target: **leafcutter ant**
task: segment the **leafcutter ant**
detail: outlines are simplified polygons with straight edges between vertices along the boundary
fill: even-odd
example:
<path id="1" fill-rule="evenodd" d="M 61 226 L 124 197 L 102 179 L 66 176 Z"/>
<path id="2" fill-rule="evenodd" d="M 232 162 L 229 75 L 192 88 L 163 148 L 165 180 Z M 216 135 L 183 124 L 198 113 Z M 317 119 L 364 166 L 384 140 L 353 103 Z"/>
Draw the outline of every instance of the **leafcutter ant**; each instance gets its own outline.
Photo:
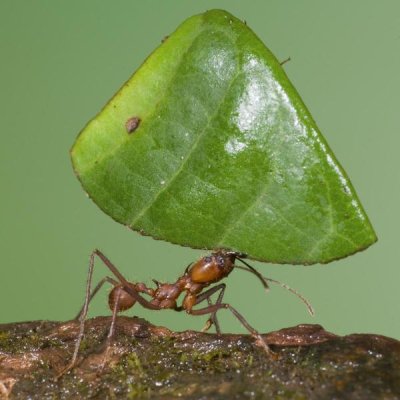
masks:
<path id="1" fill-rule="evenodd" d="M 177 311 L 184 311 L 191 315 L 210 315 L 203 330 L 207 330 L 214 324 L 217 334 L 222 333 L 217 318 L 217 312 L 222 309 L 228 309 L 248 331 L 253 337 L 258 345 L 270 356 L 275 356 L 258 331 L 251 326 L 243 316 L 230 304 L 222 302 L 226 286 L 224 282 L 210 288 L 206 288 L 228 276 L 234 268 L 242 269 L 252 273 L 259 279 L 266 290 L 269 282 L 277 283 L 297 296 L 306 304 L 310 313 L 313 314 L 313 310 L 310 304 L 296 291 L 277 281 L 263 276 L 253 267 L 244 260 L 245 255 L 237 252 L 220 249 L 187 266 L 182 276 L 177 279 L 175 283 L 163 283 L 153 280 L 156 286 L 155 288 L 149 288 L 143 283 L 128 282 L 125 278 L 107 257 L 99 250 L 94 250 L 90 257 L 85 299 L 84 305 L 74 320 L 80 321 L 80 327 L 71 361 L 59 376 L 61 376 L 75 366 L 80 345 L 84 335 L 85 320 L 87 316 L 89 303 L 106 281 L 114 287 L 109 294 L 108 304 L 112 312 L 112 318 L 107 338 L 106 355 L 114 333 L 117 314 L 134 306 L 137 301 L 145 308 L 153 310 L 171 309 Z M 96 286 L 91 292 L 91 284 L 95 258 L 97 255 L 112 273 L 114 277 L 105 276 Z M 212 304 L 211 297 L 218 292 L 218 296 L 216 302 Z M 184 292 L 184 297 L 180 305 L 177 303 L 179 296 Z M 208 305 L 201 308 L 194 307 L 206 301 Z M 242 265 L 236 265 L 235 261 L 239 261 Z"/>

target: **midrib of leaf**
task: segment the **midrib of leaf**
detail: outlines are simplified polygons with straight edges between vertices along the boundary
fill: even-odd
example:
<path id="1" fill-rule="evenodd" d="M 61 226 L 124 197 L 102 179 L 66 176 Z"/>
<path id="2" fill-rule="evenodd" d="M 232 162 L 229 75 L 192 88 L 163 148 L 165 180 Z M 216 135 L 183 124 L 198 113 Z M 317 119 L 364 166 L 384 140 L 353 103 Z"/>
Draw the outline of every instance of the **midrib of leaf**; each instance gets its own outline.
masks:
<path id="1" fill-rule="evenodd" d="M 184 168 L 196 150 L 198 145 L 210 126 L 210 124 L 219 113 L 221 107 L 224 103 L 227 97 L 234 82 L 241 73 L 236 68 L 236 72 L 233 76 L 229 84 L 226 89 L 224 94 L 219 102 L 215 112 L 208 118 L 207 122 L 202 130 L 198 135 L 192 146 L 183 160 L 179 167 L 176 171 L 164 185 L 154 196 L 152 200 L 148 202 L 148 206 L 144 208 L 136 215 L 132 221 L 129 226 L 134 227 L 134 224 L 147 213 L 148 210 L 150 209 L 160 196 L 163 193 L 170 188 L 173 183 L 184 169 Z"/>

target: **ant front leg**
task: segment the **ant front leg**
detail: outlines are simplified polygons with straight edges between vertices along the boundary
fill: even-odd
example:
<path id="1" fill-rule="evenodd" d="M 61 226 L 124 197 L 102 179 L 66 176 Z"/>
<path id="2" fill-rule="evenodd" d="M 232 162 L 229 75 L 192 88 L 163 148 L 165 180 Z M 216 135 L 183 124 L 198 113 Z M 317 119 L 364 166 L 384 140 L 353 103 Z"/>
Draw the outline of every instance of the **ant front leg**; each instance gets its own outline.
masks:
<path id="1" fill-rule="evenodd" d="M 250 333 L 256 341 L 256 344 L 262 347 L 266 353 L 270 356 L 276 357 L 276 354 L 272 351 L 259 332 L 253 328 L 239 312 L 233 307 L 227 303 L 222 303 L 216 304 L 200 309 L 194 310 L 189 310 L 188 313 L 192 315 L 201 315 L 210 314 L 212 315 L 222 309 L 229 309 L 232 313 L 240 322 Z"/>
<path id="2" fill-rule="evenodd" d="M 211 296 L 219 290 L 220 291 L 217 300 L 215 304 L 221 304 L 226 287 L 227 286 L 223 283 L 209 289 L 205 292 L 198 295 L 196 301 L 195 305 L 199 304 L 205 300 L 207 300 L 209 306 L 212 306 Z M 221 332 L 218 320 L 217 321 L 216 310 L 210 316 L 202 330 L 204 332 L 206 331 L 214 324 L 217 334 L 221 334 Z"/>

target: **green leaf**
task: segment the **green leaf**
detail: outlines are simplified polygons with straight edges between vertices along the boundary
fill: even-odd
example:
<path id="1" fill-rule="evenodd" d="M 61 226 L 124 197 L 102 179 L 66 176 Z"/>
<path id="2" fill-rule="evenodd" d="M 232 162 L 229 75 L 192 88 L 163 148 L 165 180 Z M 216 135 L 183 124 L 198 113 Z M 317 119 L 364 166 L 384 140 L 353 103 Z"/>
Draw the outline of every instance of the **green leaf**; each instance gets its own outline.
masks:
<path id="1" fill-rule="evenodd" d="M 189 18 L 153 53 L 96 117 L 81 132 L 72 150 L 73 166 L 85 190 L 100 208 L 116 220 L 141 233 L 182 245 L 206 249 L 225 248 L 247 253 L 250 258 L 271 262 L 300 264 L 324 263 L 343 257 L 365 248 L 377 240 L 375 234 L 348 178 L 331 151 L 307 109 L 276 58 L 244 23 L 225 11 L 214 10 Z"/>

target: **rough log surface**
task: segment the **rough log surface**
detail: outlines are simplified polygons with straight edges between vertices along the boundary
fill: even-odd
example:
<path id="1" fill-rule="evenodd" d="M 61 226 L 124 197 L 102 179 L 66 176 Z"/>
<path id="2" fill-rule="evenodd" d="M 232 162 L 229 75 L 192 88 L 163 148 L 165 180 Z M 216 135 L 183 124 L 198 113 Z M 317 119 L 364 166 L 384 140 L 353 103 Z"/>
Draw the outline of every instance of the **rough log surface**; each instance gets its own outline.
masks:
<path id="1" fill-rule="evenodd" d="M 73 399 L 80 398 L 103 399 L 147 398 L 156 399 L 363 399 L 400 399 L 400 341 L 382 336 L 366 334 L 355 334 L 342 337 L 325 331 L 320 325 L 301 325 L 263 335 L 278 356 L 276 360 L 269 358 L 264 351 L 255 345 L 253 339 L 247 335 L 218 335 L 189 331 L 180 333 L 172 332 L 166 328 L 154 326 L 142 319 L 137 318 L 119 317 L 117 321 L 117 331 L 104 368 L 99 368 L 104 358 L 104 345 L 110 322 L 109 317 L 99 317 L 87 321 L 78 364 L 73 370 L 55 381 L 55 376 L 66 366 L 71 356 L 78 329 L 77 322 L 52 322 L 40 321 L 0 325 L 0 399 Z"/>

